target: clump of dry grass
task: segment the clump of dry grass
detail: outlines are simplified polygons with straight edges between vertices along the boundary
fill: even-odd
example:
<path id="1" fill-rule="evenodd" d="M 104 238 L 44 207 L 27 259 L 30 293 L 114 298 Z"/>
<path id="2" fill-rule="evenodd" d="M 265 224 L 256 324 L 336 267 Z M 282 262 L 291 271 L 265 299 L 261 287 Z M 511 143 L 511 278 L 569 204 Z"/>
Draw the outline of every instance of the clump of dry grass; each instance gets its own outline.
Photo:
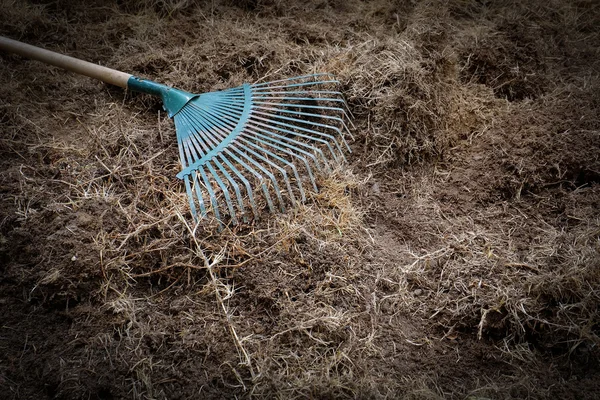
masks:
<path id="1" fill-rule="evenodd" d="M 345 237 L 360 238 L 364 236 L 362 217 L 361 213 L 351 201 L 350 193 L 358 187 L 357 177 L 348 169 L 338 169 L 320 182 L 320 192 L 313 195 L 313 202 L 305 204 L 276 220 L 275 230 L 281 234 L 281 246 L 288 247 L 294 245 L 300 237 L 310 237 L 320 241 L 330 243 L 345 239 Z"/>
<path id="2" fill-rule="evenodd" d="M 440 66 L 432 65 L 426 66 L 425 55 L 419 52 L 411 41 L 401 39 L 384 42 L 368 42 L 355 50 L 357 59 L 352 63 L 353 76 L 345 77 L 349 82 L 349 100 L 354 108 L 354 112 L 361 117 L 366 113 L 368 125 L 360 127 L 369 133 L 361 137 L 369 154 L 366 161 L 369 166 L 396 166 L 421 161 L 428 157 L 441 156 L 452 141 L 451 134 L 439 123 L 449 111 L 453 88 L 447 80 L 453 78 L 445 72 L 435 71 Z"/>
<path id="3" fill-rule="evenodd" d="M 396 167 L 444 157 L 457 140 L 464 139 L 482 127 L 490 119 L 484 110 L 491 97 L 475 86 L 465 87 L 460 82 L 460 63 L 452 38 L 456 30 L 450 23 L 445 6 L 431 7 L 429 3 L 422 3 L 412 11 L 410 22 L 398 33 L 382 37 L 378 35 L 347 49 L 328 66 L 337 71 L 347 88 L 348 98 L 353 110 L 360 122 L 358 139 L 362 146 L 361 162 L 370 169 Z"/>

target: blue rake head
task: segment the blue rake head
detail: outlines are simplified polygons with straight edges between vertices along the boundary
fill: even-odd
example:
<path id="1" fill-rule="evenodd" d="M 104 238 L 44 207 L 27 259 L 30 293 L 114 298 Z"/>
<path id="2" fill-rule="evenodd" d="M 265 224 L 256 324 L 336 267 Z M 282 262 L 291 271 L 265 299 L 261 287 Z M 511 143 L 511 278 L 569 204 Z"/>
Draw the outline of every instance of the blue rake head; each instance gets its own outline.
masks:
<path id="1" fill-rule="evenodd" d="M 314 191 L 319 192 L 312 169 L 326 172 L 345 160 L 344 150 L 351 151 L 343 135 L 350 134 L 346 121 L 351 122 L 346 102 L 336 87 L 340 84 L 331 74 L 314 74 L 265 83 L 247 84 L 227 90 L 196 95 L 137 78 L 131 78 L 129 85 L 130 89 L 162 96 L 165 107 L 175 122 L 182 171 L 176 176 L 184 181 L 191 211 L 195 219 L 204 218 L 210 211 L 221 223 L 228 220 L 237 225 L 239 215 L 247 222 L 250 208 L 254 216 L 258 216 L 260 209 L 255 191 L 259 188 L 270 212 L 275 211 L 272 193 L 276 198 L 281 210 L 285 212 L 285 203 L 295 205 L 298 200 L 304 202 L 306 198 L 303 182 L 309 181 Z M 279 186 L 280 181 L 284 184 L 284 190 Z"/>

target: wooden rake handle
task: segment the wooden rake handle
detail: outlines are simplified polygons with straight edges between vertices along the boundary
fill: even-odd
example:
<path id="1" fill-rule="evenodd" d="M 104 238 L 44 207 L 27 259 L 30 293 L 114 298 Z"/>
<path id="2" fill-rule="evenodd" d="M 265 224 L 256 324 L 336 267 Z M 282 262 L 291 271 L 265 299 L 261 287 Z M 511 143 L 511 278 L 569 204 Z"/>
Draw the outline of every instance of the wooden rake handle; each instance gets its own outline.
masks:
<path id="1" fill-rule="evenodd" d="M 16 54 L 31 59 L 36 60 L 70 71 L 86 76 L 114 85 L 124 88 L 127 88 L 128 79 L 133 75 L 116 70 L 85 61 L 27 44 L 4 37 L 0 36 L 0 50 Z"/>

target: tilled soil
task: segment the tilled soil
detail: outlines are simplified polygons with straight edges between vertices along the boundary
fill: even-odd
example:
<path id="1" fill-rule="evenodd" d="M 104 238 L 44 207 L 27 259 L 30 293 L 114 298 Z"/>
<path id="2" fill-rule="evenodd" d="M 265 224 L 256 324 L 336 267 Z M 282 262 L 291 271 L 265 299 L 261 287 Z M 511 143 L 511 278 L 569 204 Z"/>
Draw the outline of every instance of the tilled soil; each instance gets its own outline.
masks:
<path id="1" fill-rule="evenodd" d="M 317 177 L 322 190 L 297 209 L 219 230 L 210 218 L 193 229 L 183 185 L 175 176 L 180 166 L 174 128 L 157 101 L 12 55 L 0 53 L 0 398 L 30 399 L 340 398 L 593 399 L 600 391 L 599 340 L 600 324 L 600 121 L 600 7 L 593 1 L 333 1 L 293 2 L 267 1 L 13 1 L 0 1 L 0 31 L 3 35 L 199 93 L 321 71 L 335 73 L 354 117 L 348 162 L 329 176 Z"/>

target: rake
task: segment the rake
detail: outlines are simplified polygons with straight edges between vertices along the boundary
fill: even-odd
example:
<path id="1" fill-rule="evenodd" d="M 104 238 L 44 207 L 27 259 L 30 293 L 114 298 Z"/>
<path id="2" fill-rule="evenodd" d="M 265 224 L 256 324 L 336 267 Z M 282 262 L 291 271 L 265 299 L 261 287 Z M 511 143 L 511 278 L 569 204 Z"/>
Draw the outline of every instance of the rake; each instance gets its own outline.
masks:
<path id="1" fill-rule="evenodd" d="M 330 74 L 324 73 L 301 76 L 264 83 L 247 84 L 226 90 L 199 94 L 194 94 L 122 72 L 6 38 L 0 36 L 0 49 L 33 59 L 134 91 L 162 97 L 164 109 L 174 121 L 182 170 L 176 176 L 184 182 L 192 216 L 197 220 L 205 218 L 210 211 L 220 224 L 228 220 L 235 224 L 239 223 L 238 214 L 247 222 L 250 211 L 257 218 L 260 210 L 267 208 L 273 213 L 276 208 L 271 193 L 275 195 L 280 209 L 284 213 L 286 203 L 295 204 L 307 200 L 303 183 L 309 182 L 314 191 L 319 192 L 312 168 L 326 173 L 345 160 L 344 151 L 351 151 L 343 135 L 351 135 L 346 121 L 352 124 L 348 107 L 338 87 L 340 83 Z M 262 202 L 257 199 L 257 191 L 262 192 Z M 285 191 L 278 184 L 283 181 Z"/>

